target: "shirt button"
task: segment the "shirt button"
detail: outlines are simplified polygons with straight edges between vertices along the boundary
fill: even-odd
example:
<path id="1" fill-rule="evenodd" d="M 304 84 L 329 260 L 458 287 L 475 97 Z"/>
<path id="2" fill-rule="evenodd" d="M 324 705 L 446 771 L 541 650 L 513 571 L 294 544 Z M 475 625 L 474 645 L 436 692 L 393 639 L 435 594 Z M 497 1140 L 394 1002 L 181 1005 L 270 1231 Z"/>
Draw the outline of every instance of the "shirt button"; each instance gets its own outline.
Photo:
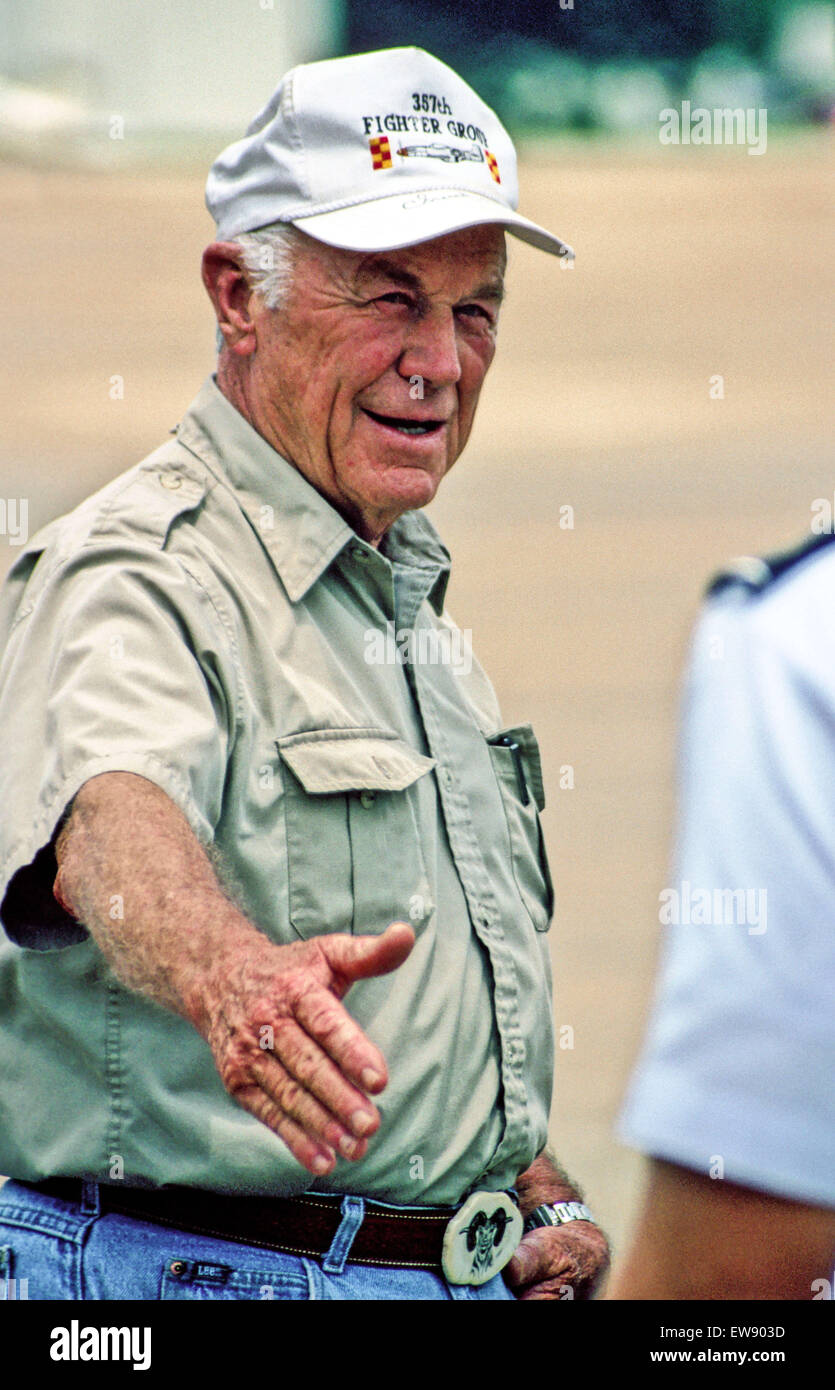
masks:
<path id="1" fill-rule="evenodd" d="M 175 474 L 162 474 L 160 479 L 163 486 L 170 490 L 174 490 L 179 489 L 182 485 L 182 478 Z"/>
<path id="2" fill-rule="evenodd" d="M 443 767 L 440 774 L 443 786 L 448 789 L 452 786 L 453 780 L 452 774 L 448 768 Z"/>
<path id="3" fill-rule="evenodd" d="M 367 809 L 374 805 L 376 797 L 376 792 L 369 790 L 365 790 L 360 793 L 360 803 L 363 808 Z"/>
<path id="4" fill-rule="evenodd" d="M 368 552 L 358 546 L 354 546 L 351 553 L 355 559 L 364 562 L 369 558 Z"/>

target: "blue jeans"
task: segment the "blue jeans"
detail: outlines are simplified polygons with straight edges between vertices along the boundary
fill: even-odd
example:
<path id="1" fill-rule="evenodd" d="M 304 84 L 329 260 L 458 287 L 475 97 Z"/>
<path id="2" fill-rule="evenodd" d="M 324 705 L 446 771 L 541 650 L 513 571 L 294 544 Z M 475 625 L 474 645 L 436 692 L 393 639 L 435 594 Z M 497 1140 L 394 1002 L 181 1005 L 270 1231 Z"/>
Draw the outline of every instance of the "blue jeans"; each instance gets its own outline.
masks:
<path id="1" fill-rule="evenodd" d="M 85 1183 L 83 1200 L 72 1202 L 45 1195 L 11 1179 L 0 1190 L 0 1297 L 48 1300 L 310 1300 L 514 1300 L 500 1274 L 480 1287 L 452 1285 L 432 1271 L 377 1267 L 348 1262 L 351 1243 L 363 1218 L 363 1198 L 343 1198 L 343 1220 L 327 1254 L 315 1260 L 182 1231 L 99 1210 L 97 1183 Z"/>

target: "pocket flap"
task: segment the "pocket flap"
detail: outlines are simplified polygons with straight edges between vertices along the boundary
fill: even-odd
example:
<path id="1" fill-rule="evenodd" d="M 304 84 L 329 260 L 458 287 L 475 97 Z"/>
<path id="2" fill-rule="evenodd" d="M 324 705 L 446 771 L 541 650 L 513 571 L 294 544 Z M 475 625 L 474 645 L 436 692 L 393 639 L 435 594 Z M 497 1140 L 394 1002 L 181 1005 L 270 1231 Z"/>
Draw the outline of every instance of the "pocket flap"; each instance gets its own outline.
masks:
<path id="1" fill-rule="evenodd" d="M 545 805 L 544 787 L 538 743 L 530 723 L 501 730 L 487 738 L 488 744 L 509 746 L 508 740 L 518 745 L 523 763 L 526 781 L 538 810 L 543 812 Z"/>
<path id="2" fill-rule="evenodd" d="M 320 794 L 367 790 L 402 791 L 436 766 L 436 760 L 422 755 L 394 735 L 378 729 L 333 730 L 329 729 L 290 735 L 276 741 L 278 752 L 308 793 Z"/>

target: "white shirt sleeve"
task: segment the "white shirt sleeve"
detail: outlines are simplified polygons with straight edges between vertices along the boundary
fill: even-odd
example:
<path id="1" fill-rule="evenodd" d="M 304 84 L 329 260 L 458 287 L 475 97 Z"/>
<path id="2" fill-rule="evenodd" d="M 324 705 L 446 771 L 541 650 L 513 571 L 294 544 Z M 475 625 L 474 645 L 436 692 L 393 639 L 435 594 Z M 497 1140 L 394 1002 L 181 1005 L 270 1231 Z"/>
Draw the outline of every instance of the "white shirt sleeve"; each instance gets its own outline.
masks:
<path id="1" fill-rule="evenodd" d="M 709 603 L 695 634 L 685 702 L 680 773 L 680 810 L 675 874 L 658 899 L 665 934 L 663 961 L 649 1030 L 621 1121 L 621 1137 L 646 1153 L 762 1190 L 823 1205 L 835 1205 L 835 622 L 835 553 L 830 553 L 752 598 L 729 593 Z"/>

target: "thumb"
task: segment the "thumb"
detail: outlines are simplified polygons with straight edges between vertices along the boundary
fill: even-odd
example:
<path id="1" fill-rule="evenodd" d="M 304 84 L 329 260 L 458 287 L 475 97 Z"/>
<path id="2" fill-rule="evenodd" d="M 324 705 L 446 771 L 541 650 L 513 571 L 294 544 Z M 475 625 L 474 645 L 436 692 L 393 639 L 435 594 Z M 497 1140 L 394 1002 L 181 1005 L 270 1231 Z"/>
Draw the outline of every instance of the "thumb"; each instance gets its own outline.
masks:
<path id="1" fill-rule="evenodd" d="M 521 1241 L 504 1271 L 504 1276 L 511 1288 L 521 1288 L 534 1281 L 540 1267 L 542 1254 L 536 1232 L 528 1232 Z"/>
<path id="2" fill-rule="evenodd" d="M 320 945 L 331 968 L 337 976 L 343 992 L 356 980 L 390 973 L 401 965 L 409 955 L 415 943 L 415 932 L 406 922 L 394 922 L 380 935 L 351 936 L 338 934 L 320 939 Z"/>

